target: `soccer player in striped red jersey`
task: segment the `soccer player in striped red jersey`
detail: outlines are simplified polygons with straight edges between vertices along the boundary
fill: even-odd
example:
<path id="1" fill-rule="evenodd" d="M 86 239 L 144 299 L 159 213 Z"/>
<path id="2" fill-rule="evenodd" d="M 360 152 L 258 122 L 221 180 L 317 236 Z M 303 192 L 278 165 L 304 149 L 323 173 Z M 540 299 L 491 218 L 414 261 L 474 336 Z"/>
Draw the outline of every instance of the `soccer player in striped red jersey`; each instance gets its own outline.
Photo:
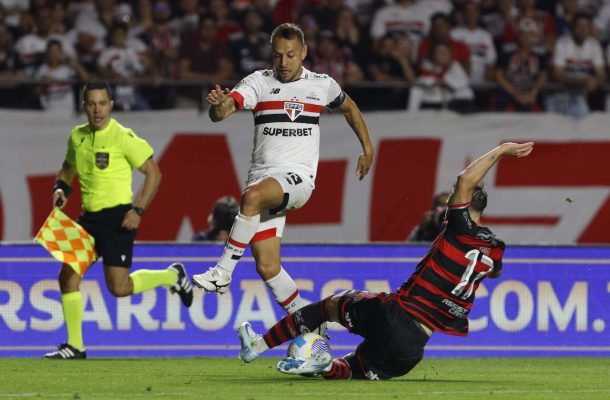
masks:
<path id="1" fill-rule="evenodd" d="M 287 23 L 278 26 L 271 35 L 273 69 L 257 71 L 245 77 L 231 90 L 216 87 L 207 97 L 210 119 L 215 122 L 224 120 L 240 109 L 251 109 L 254 119 L 254 143 L 246 187 L 242 195 L 239 212 L 235 219 L 223 253 L 216 266 L 201 274 L 193 276 L 193 283 L 207 292 L 227 293 L 233 270 L 249 244 L 256 262 L 257 271 L 270 289 L 278 303 L 290 314 L 305 305 L 293 280 L 280 264 L 280 244 L 286 217 L 286 210 L 297 209 L 305 205 L 313 191 L 319 156 L 320 137 L 319 118 L 324 108 L 340 110 L 363 148 L 357 162 L 356 175 L 362 180 L 372 166 L 374 151 L 365 121 L 358 107 L 330 76 L 309 71 L 302 66 L 307 53 L 303 33 L 297 25 Z"/>
<path id="2" fill-rule="evenodd" d="M 497 278 L 501 272 L 504 243 L 495 237 L 489 229 L 479 225 L 481 215 L 487 203 L 487 196 L 479 184 L 492 166 L 503 156 L 525 157 L 533 151 L 533 142 L 523 143 L 504 143 L 474 161 L 459 175 L 453 191 L 449 198 L 446 225 L 408 280 L 392 293 L 374 293 L 352 290 L 328 297 L 319 302 L 306 306 L 281 320 L 262 336 L 256 335 L 248 321 L 241 325 L 239 333 L 241 344 L 240 357 L 246 362 L 251 362 L 263 352 L 295 337 L 304 332 L 312 331 L 326 321 L 338 322 L 351 332 L 365 337 L 355 352 L 343 357 L 332 359 L 328 353 L 322 352 L 306 360 L 286 358 L 278 363 L 279 372 L 298 374 L 319 374 L 328 379 L 387 379 L 407 374 L 422 358 L 425 345 L 434 331 L 464 336 L 468 333 L 468 314 L 472 306 L 478 285 L 484 277 Z"/>

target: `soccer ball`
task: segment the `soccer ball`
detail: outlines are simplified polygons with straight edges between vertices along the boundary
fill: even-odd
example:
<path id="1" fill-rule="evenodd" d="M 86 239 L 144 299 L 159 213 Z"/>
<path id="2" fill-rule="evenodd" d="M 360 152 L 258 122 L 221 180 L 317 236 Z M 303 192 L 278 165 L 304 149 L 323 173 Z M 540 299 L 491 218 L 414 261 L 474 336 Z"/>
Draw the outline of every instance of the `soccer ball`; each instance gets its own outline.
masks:
<path id="1" fill-rule="evenodd" d="M 300 359 L 307 359 L 322 351 L 330 352 L 330 346 L 327 339 L 315 333 L 309 332 L 296 337 L 289 346 L 287 352 L 287 356 Z"/>

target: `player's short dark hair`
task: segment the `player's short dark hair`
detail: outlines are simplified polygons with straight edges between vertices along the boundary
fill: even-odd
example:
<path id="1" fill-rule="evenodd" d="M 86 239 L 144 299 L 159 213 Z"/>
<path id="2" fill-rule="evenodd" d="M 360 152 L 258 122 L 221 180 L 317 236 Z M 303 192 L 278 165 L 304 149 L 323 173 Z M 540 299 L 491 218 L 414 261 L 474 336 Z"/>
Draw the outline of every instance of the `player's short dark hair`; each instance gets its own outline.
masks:
<path id="1" fill-rule="evenodd" d="M 93 82 L 88 82 L 83 86 L 81 94 L 82 98 L 82 102 L 87 100 L 87 96 L 90 91 L 97 90 L 104 90 L 107 92 L 109 99 L 112 99 L 112 96 L 110 87 L 107 83 L 103 82 L 95 81 L 91 81 Z"/>
<path id="2" fill-rule="evenodd" d="M 274 29 L 271 34 L 270 43 L 274 43 L 273 42 L 275 38 L 282 38 L 291 40 L 296 39 L 302 44 L 300 45 L 305 45 L 304 34 L 299 26 L 293 23 L 283 23 Z"/>
<path id="3" fill-rule="evenodd" d="M 483 184 L 478 184 L 474 189 L 471 202 L 470 208 L 477 212 L 482 213 L 485 208 L 486 208 L 487 204 L 488 195 L 486 190 Z"/>
<path id="4" fill-rule="evenodd" d="M 217 200 L 212 209 L 212 223 L 215 229 L 230 231 L 236 216 L 239 210 L 239 205 L 234 197 L 230 196 L 223 196 Z"/>

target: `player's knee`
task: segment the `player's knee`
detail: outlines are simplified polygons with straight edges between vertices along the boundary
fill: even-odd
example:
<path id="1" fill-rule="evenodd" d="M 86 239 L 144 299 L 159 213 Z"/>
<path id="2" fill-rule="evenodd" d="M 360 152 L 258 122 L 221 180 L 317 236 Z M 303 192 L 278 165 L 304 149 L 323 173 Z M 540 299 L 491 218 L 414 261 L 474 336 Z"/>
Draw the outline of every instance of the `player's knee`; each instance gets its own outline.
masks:
<path id="1" fill-rule="evenodd" d="M 241 201 L 242 211 L 253 210 L 260 210 L 262 199 L 262 192 L 255 187 L 249 187 L 243 193 Z"/>
<path id="2" fill-rule="evenodd" d="M 59 272 L 58 279 L 61 293 L 67 293 L 71 292 L 78 291 L 80 282 L 80 276 L 69 267 L 62 267 Z"/>
<path id="3" fill-rule="evenodd" d="M 108 285 L 108 289 L 111 294 L 116 297 L 123 297 L 128 296 L 130 295 L 132 291 L 129 287 L 128 285 L 119 283 L 112 283 Z"/>

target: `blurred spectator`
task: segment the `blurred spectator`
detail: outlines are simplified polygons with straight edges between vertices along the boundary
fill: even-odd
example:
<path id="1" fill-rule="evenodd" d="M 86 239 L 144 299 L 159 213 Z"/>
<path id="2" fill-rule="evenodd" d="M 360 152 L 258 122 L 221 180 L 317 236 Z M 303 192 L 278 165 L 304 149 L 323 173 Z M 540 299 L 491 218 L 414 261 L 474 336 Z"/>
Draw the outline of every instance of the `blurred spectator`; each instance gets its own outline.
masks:
<path id="1" fill-rule="evenodd" d="M 76 59 L 70 59 L 64 54 L 61 42 L 54 40 L 50 40 L 47 45 L 45 56 L 45 61 L 37 70 L 34 78 L 42 82 L 42 86 L 38 88 L 40 103 L 43 109 L 49 111 L 59 111 L 64 112 L 76 110 L 76 105 L 73 87 L 79 87 L 73 84 L 72 80 L 78 78 L 82 81 L 88 80 L 88 74 Z"/>
<path id="2" fill-rule="evenodd" d="M 318 33 L 320 29 L 314 15 L 310 12 L 304 12 L 299 16 L 297 24 L 300 26 L 304 34 L 304 39 L 305 43 L 308 47 L 308 58 L 310 53 L 315 52 L 317 43 L 317 39 Z"/>
<path id="3" fill-rule="evenodd" d="M 113 85 L 113 97 L 115 104 L 119 109 L 127 111 L 134 110 L 146 110 L 150 108 L 148 102 L 141 94 L 135 85 L 135 81 L 146 78 L 148 67 L 146 60 L 142 60 L 135 49 L 128 46 L 127 28 L 123 25 L 115 25 L 110 32 L 110 45 L 101 52 L 97 61 L 99 75 L 103 78 L 112 81 L 118 81 L 117 85 Z"/>
<path id="4" fill-rule="evenodd" d="M 605 3 L 607 3 L 607 0 L 578 0 L 578 7 L 579 11 L 584 13 L 590 16 L 597 15 L 600 10 Z"/>
<path id="5" fill-rule="evenodd" d="M 351 54 L 347 51 L 340 49 L 336 37 L 332 31 L 325 30 L 319 33 L 318 42 L 316 50 L 310 57 L 308 68 L 317 72 L 326 74 L 334 78 L 340 86 L 361 81 L 363 78 L 363 73 L 359 66 L 351 60 Z"/>
<path id="6" fill-rule="evenodd" d="M 180 36 L 179 32 L 169 25 L 172 16 L 170 3 L 165 0 L 156 0 L 153 5 L 153 12 L 152 16 L 153 20 L 152 26 L 144 33 L 143 38 L 149 50 L 148 55 L 150 61 L 152 78 L 156 81 L 163 79 L 176 79 L 178 76 L 178 51 L 180 44 Z M 162 86 L 150 86 L 143 89 L 150 104 L 153 109 L 172 108 L 176 96 L 174 87 Z"/>
<path id="7" fill-rule="evenodd" d="M 22 79 L 22 74 L 15 68 L 18 62 L 18 58 L 13 47 L 12 38 L 6 25 L 0 22 L 0 79 L 4 82 L 0 84 L 0 107 L 14 107 L 20 105 L 20 94 L 18 82 Z"/>
<path id="8" fill-rule="evenodd" d="M 303 0 L 278 0 L 273 7 L 271 16 L 274 26 L 279 25 L 283 23 L 295 21 L 301 11 Z"/>
<path id="9" fill-rule="evenodd" d="M 229 237 L 229 233 L 239 210 L 239 205 L 234 197 L 228 196 L 223 196 L 216 201 L 209 216 L 207 221 L 209 226 L 207 230 L 196 233 L 192 238 L 193 241 L 226 241 Z"/>
<path id="10" fill-rule="evenodd" d="M 269 0 L 251 0 L 250 7 L 255 11 L 259 13 L 263 20 L 263 25 L 262 30 L 267 33 L 270 34 L 275 27 L 272 17 L 273 8 L 272 7 Z"/>
<path id="11" fill-rule="evenodd" d="M 438 13 L 432 16 L 430 21 L 431 27 L 429 36 L 420 44 L 418 51 L 418 64 L 428 57 L 429 51 L 434 44 L 441 43 L 446 45 L 450 48 L 452 59 L 461 64 L 464 70 L 468 73 L 470 72 L 470 51 L 467 45 L 460 41 L 454 39 L 449 35 L 452 27 L 449 15 Z"/>
<path id="12" fill-rule="evenodd" d="M 423 213 L 419 225 L 414 228 L 407 239 L 409 241 L 433 241 L 444 228 L 444 221 L 447 208 L 447 202 L 450 194 L 446 192 L 442 192 L 435 195 L 433 199 L 431 208 Z"/>
<path id="13" fill-rule="evenodd" d="M 334 29 L 340 13 L 341 11 L 346 9 L 344 5 L 344 0 L 325 0 L 316 10 L 316 19 L 319 25 L 322 30 L 332 30 Z"/>
<path id="14" fill-rule="evenodd" d="M 75 55 L 74 50 L 70 44 L 63 35 L 51 34 L 51 8 L 41 8 L 36 16 L 36 29 L 34 33 L 30 33 L 20 38 L 15 44 L 15 48 L 19 56 L 20 65 L 26 77 L 30 78 L 33 77 L 36 67 L 42 63 L 46 51 L 47 43 L 50 39 L 60 40 L 65 53 L 71 57 Z"/>
<path id="15" fill-rule="evenodd" d="M 481 0 L 481 18 L 484 27 L 491 35 L 494 41 L 497 54 L 501 54 L 503 50 L 503 37 L 506 26 L 510 23 L 510 21 L 519 13 L 512 0 Z"/>
<path id="16" fill-rule="evenodd" d="M 234 33 L 229 36 L 229 41 L 228 46 L 232 61 L 235 67 L 235 74 L 243 77 L 257 70 L 265 69 L 270 67 L 271 55 L 271 48 L 269 44 L 269 35 L 261 30 L 263 24 L 263 20 L 259 13 L 252 9 L 245 11 L 243 25 L 243 31 Z"/>
<path id="17" fill-rule="evenodd" d="M 381 39 L 390 33 L 407 35 L 412 45 L 412 52 L 411 57 L 414 61 L 417 56 L 417 51 L 421 42 L 428 31 L 429 19 L 426 11 L 411 0 L 396 0 L 394 4 L 387 5 L 379 9 L 375 14 L 372 21 L 370 31 L 370 35 L 373 41 L 373 50 L 378 49 Z"/>
<path id="18" fill-rule="evenodd" d="M 526 19 L 521 19 L 518 29 L 518 47 L 511 52 L 501 54 L 498 61 L 498 67 L 496 71 L 496 80 L 500 87 L 495 100 L 495 109 L 505 111 L 540 111 L 538 100 L 539 91 L 545 84 L 547 80 L 547 62 L 546 57 L 533 51 L 534 38 L 539 36 L 538 27 L 534 21 Z"/>
<path id="19" fill-rule="evenodd" d="M 459 4 L 459 2 L 464 0 L 418 0 L 417 2 L 418 6 L 422 9 L 425 16 L 428 20 L 435 14 L 440 14 L 451 15 L 453 11 L 455 3 Z"/>
<path id="20" fill-rule="evenodd" d="M 95 37 L 99 41 L 104 40 L 108 34 L 109 29 L 111 28 L 114 22 L 115 12 L 115 0 L 96 0 L 92 1 L 83 1 L 79 6 L 75 21 L 75 27 L 78 32 L 83 32 Z"/>
<path id="21" fill-rule="evenodd" d="M 381 0 L 345 0 L 344 3 L 345 7 L 349 9 L 353 14 L 359 26 L 370 26 L 371 20 L 377 9 L 389 3 L 389 1 Z"/>
<path id="22" fill-rule="evenodd" d="M 184 89 L 180 91 L 183 97 L 179 99 L 184 105 L 201 105 L 203 89 L 207 90 L 209 83 L 221 83 L 231 77 L 233 73 L 233 67 L 230 61 L 226 44 L 216 40 L 217 27 L 215 17 L 209 13 L 201 16 L 199 29 L 184 40 L 180 47 L 179 64 L 179 78 L 188 80 L 199 81 L 199 84 Z"/>
<path id="23" fill-rule="evenodd" d="M 547 97 L 545 104 L 546 111 L 557 112 L 577 118 L 581 118 L 588 114 L 589 108 L 586 96 L 599 89 L 605 80 L 605 68 L 602 49 L 599 41 L 591 36 L 592 28 L 591 18 L 586 14 L 576 14 L 573 19 L 571 27 L 571 34 L 565 35 L 556 42 L 552 66 L 554 78 L 565 87 L 565 91 Z"/>
<path id="24" fill-rule="evenodd" d="M 410 60 L 411 48 L 411 44 L 408 38 L 404 35 L 396 37 L 391 34 L 387 34 L 380 42 L 377 49 L 369 59 L 370 61 L 367 67 L 367 71 L 373 81 L 379 82 L 396 81 L 413 82 L 416 76 Z"/>
<path id="25" fill-rule="evenodd" d="M 610 42 L 610 1 L 604 1 L 603 5 L 596 14 L 590 14 L 594 16 L 594 26 L 598 37 L 602 42 L 606 43 Z"/>
<path id="26" fill-rule="evenodd" d="M 152 25 L 153 21 L 153 13 L 152 0 L 138 0 L 137 6 L 138 26 L 142 31 L 146 30 Z"/>
<path id="27" fill-rule="evenodd" d="M 554 47 L 556 37 L 554 20 L 548 12 L 536 9 L 536 0 L 518 0 L 518 14 L 511 19 L 510 23 L 506 25 L 503 37 L 504 44 L 503 51 L 510 52 L 517 46 L 516 40 L 517 40 L 516 30 L 523 19 L 527 19 L 533 21 L 537 27 L 537 33 L 532 38 L 532 49 L 540 54 L 551 54 Z"/>
<path id="28" fill-rule="evenodd" d="M 68 28 L 66 24 L 65 9 L 65 4 L 57 0 L 50 3 L 49 7 L 51 11 L 50 16 L 50 33 L 62 35 L 68 33 Z"/>
<path id="29" fill-rule="evenodd" d="M 263 32 L 270 34 L 275 26 L 271 17 L 273 11 L 270 0 L 250 0 L 250 8 L 255 11 L 260 15 L 263 20 L 263 26 L 262 28 Z"/>
<path id="30" fill-rule="evenodd" d="M 226 43 L 230 34 L 241 31 L 239 24 L 235 20 L 228 3 L 224 0 L 209 0 L 208 7 L 209 12 L 216 17 L 217 29 L 216 40 Z"/>
<path id="31" fill-rule="evenodd" d="M 196 31 L 199 24 L 199 18 L 201 10 L 198 0 L 179 0 L 179 9 L 178 16 L 172 20 L 170 24 L 172 28 L 184 35 Z"/>
<path id="32" fill-rule="evenodd" d="M 559 9 L 555 18 L 555 29 L 558 38 L 566 34 L 570 34 L 570 28 L 572 24 L 574 16 L 578 13 L 579 7 L 578 0 L 561 0 Z"/>
<path id="33" fill-rule="evenodd" d="M 360 42 L 360 30 L 356 22 L 354 14 L 349 9 L 343 8 L 338 14 L 334 28 L 334 31 L 337 38 L 339 47 L 344 48 L 349 48 L 353 51 L 356 50 Z"/>
<path id="34" fill-rule="evenodd" d="M 0 7 L 2 10 L 0 14 L 4 15 L 4 18 L 0 19 L 0 22 L 4 22 L 8 30 L 18 27 L 20 23 L 21 14 L 28 11 L 29 5 L 29 0 L 0 0 Z"/>
<path id="35" fill-rule="evenodd" d="M 77 58 L 90 76 L 92 77 L 97 74 L 97 58 L 105 46 L 103 41 L 98 41 L 96 37 L 86 32 L 76 32 L 76 42 L 74 46 L 76 55 L 75 58 Z"/>
<path id="36" fill-rule="evenodd" d="M 474 112 L 474 94 L 469 83 L 468 75 L 459 62 L 453 59 L 450 46 L 442 42 L 435 42 L 430 49 L 428 57 L 422 61 L 419 75 L 410 91 L 408 111 L 415 111 L 419 109 L 447 109 L 458 112 Z"/>
<path id="37" fill-rule="evenodd" d="M 479 23 L 480 19 L 480 14 L 479 5 L 473 1 L 468 1 L 464 6 L 464 26 L 455 28 L 451 32 L 452 39 L 467 44 L 469 48 L 470 56 L 470 82 L 473 84 L 480 84 L 489 81 L 493 81 L 494 67 L 497 60 L 497 56 L 491 35 L 486 30 L 482 29 Z"/>

